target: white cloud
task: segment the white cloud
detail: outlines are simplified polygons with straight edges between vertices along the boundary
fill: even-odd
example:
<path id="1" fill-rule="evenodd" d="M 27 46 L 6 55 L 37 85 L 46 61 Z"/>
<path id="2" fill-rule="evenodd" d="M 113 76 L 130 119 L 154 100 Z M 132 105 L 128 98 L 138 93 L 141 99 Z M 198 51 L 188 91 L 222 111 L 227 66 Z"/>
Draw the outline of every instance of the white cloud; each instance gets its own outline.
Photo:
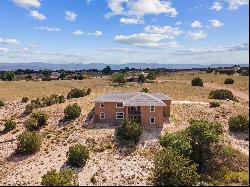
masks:
<path id="1" fill-rule="evenodd" d="M 35 29 L 39 30 L 52 32 L 56 31 L 57 32 L 61 31 L 61 29 L 56 27 L 52 28 L 54 27 L 35 27 Z"/>
<path id="2" fill-rule="evenodd" d="M 125 24 L 135 25 L 138 24 L 143 24 L 144 22 L 144 20 L 139 18 L 126 18 L 122 17 L 120 20 L 120 23 Z"/>
<path id="3" fill-rule="evenodd" d="M 226 0 L 228 3 L 228 9 L 231 10 L 235 10 L 244 5 L 248 5 L 249 4 L 249 0 Z"/>
<path id="4" fill-rule="evenodd" d="M 182 22 L 178 21 L 180 22 L 176 22 L 175 25 L 177 25 L 177 26 L 182 24 Z"/>
<path id="5" fill-rule="evenodd" d="M 214 27 L 220 27 L 224 25 L 224 23 L 223 23 L 218 20 L 209 20 L 211 26 Z"/>
<path id="6" fill-rule="evenodd" d="M 45 17 L 42 13 L 40 13 L 37 11 L 30 11 L 30 16 L 37 20 L 45 20 L 46 19 L 46 15 Z"/>
<path id="7" fill-rule="evenodd" d="M 29 44 L 29 47 L 33 48 L 37 48 L 40 47 L 36 44 Z"/>
<path id="8" fill-rule="evenodd" d="M 219 2 L 213 2 L 212 6 L 211 7 L 212 10 L 219 11 L 223 8 L 222 4 Z"/>
<path id="9" fill-rule="evenodd" d="M 168 15 L 172 17 L 175 17 L 178 13 L 174 7 L 173 9 L 171 2 L 169 2 L 161 0 L 108 0 L 108 6 L 111 10 L 111 12 L 107 13 L 105 17 L 109 17 L 117 15 L 121 15 L 129 17 L 137 17 L 142 18 L 146 15 L 152 14 L 154 15 L 158 15 L 163 14 Z"/>
<path id="10" fill-rule="evenodd" d="M 164 35 L 168 38 L 174 38 L 174 37 L 179 35 L 183 33 L 183 31 L 176 27 L 166 26 L 153 26 L 149 25 L 150 26 L 146 26 L 144 29 L 145 32 L 156 34 L 166 34 Z"/>
<path id="11" fill-rule="evenodd" d="M 203 31 L 193 31 L 195 32 L 188 31 L 187 36 L 192 39 L 195 40 L 197 40 L 202 39 L 207 37 L 207 33 L 206 33 Z"/>
<path id="12" fill-rule="evenodd" d="M 86 3 L 89 4 L 94 0 L 86 0 Z"/>
<path id="13" fill-rule="evenodd" d="M 77 14 L 71 11 L 65 11 L 65 19 L 67 19 L 69 21 L 75 21 L 75 20 L 77 16 Z"/>
<path id="14" fill-rule="evenodd" d="M 41 5 L 40 0 L 12 0 L 14 4 L 15 4 L 19 6 L 27 9 L 30 8 L 39 8 Z"/>
<path id="15" fill-rule="evenodd" d="M 196 28 L 201 28 L 202 27 L 202 23 L 199 21 L 193 21 L 191 25 L 191 27 Z"/>
<path id="16" fill-rule="evenodd" d="M 176 48 L 181 47 L 175 42 L 166 42 L 164 43 L 152 43 L 136 44 L 137 47 L 145 48 L 154 49 L 161 49 L 172 48 Z"/>
<path id="17" fill-rule="evenodd" d="M 124 52 L 133 53 L 144 52 L 144 50 L 138 50 L 126 48 L 112 48 L 108 49 L 101 49 L 98 51 L 107 52 Z"/>
<path id="18" fill-rule="evenodd" d="M 0 44 L 7 45 L 20 45 L 20 43 L 15 39 L 4 39 L 0 38 Z"/>
<path id="19" fill-rule="evenodd" d="M 102 34 L 102 32 L 100 31 L 95 31 L 93 34 L 92 32 L 84 33 L 84 32 L 80 30 L 77 30 L 73 32 L 73 35 L 77 36 L 84 35 L 84 34 L 87 35 L 97 36 L 101 36 Z"/>
<path id="20" fill-rule="evenodd" d="M 83 31 L 79 30 L 77 30 L 73 32 L 73 35 L 79 36 L 84 34 Z"/>
<path id="21" fill-rule="evenodd" d="M 0 48 L 0 53 L 4 53 L 9 51 L 9 49 L 7 48 Z"/>

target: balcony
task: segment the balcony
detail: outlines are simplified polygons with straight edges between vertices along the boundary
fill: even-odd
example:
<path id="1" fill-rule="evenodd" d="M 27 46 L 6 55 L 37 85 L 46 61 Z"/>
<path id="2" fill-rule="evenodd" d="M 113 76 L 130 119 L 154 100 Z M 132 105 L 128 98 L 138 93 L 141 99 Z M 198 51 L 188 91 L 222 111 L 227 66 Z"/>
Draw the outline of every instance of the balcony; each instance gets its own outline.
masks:
<path id="1" fill-rule="evenodd" d="M 141 115 L 141 111 L 131 111 L 133 110 L 130 111 L 129 109 L 128 114 L 129 115 Z"/>

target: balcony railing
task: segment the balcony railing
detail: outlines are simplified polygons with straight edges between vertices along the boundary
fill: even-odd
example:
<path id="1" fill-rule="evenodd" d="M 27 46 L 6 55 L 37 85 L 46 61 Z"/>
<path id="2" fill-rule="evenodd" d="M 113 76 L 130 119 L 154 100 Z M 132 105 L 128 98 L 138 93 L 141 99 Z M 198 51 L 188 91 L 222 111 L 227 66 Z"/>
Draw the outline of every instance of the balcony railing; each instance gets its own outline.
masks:
<path id="1" fill-rule="evenodd" d="M 128 111 L 128 115 L 141 115 L 141 111 Z"/>

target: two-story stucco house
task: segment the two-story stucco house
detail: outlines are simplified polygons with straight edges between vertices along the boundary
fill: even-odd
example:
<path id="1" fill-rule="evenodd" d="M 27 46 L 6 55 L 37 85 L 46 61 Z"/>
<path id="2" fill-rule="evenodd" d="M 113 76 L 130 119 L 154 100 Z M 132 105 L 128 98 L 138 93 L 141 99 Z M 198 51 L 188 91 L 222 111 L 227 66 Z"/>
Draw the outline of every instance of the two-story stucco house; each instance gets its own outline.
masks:
<path id="1" fill-rule="evenodd" d="M 129 93 L 112 93 L 103 95 L 99 97 L 95 100 L 95 122 L 106 122 L 117 123 L 121 122 L 125 118 L 131 118 L 139 122 L 146 128 L 155 128 L 155 127 L 159 128 L 163 127 L 163 123 L 166 118 L 170 116 L 170 110 L 171 100 L 169 97 L 162 94 L 150 94 L 142 92 L 133 92 Z"/>

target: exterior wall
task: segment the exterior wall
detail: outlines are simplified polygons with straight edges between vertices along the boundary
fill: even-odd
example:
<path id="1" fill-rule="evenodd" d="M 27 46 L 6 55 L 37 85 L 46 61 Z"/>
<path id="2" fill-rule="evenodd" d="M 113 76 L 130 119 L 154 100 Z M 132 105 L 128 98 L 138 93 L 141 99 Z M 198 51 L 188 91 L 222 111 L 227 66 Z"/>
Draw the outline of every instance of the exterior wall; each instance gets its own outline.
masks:
<path id="1" fill-rule="evenodd" d="M 118 122 L 121 120 L 117 120 L 116 117 L 116 112 L 124 112 L 124 117 L 126 118 L 127 111 L 126 107 L 122 108 L 116 108 L 116 103 L 114 102 L 105 102 L 104 104 L 104 108 L 100 108 L 100 102 L 96 102 L 95 105 L 95 120 L 98 122 Z M 100 112 L 104 112 L 105 114 L 105 119 L 100 119 Z"/>
<path id="2" fill-rule="evenodd" d="M 163 100 L 163 101 L 166 105 L 163 110 L 163 116 L 165 117 L 169 117 L 170 115 L 170 110 L 171 100 Z"/>
<path id="3" fill-rule="evenodd" d="M 163 107 L 161 106 L 155 106 L 155 112 L 150 112 L 150 106 L 142 106 L 141 109 L 141 124 L 146 128 L 162 128 L 163 126 Z M 150 124 L 150 117 L 155 117 L 155 124 Z"/>

